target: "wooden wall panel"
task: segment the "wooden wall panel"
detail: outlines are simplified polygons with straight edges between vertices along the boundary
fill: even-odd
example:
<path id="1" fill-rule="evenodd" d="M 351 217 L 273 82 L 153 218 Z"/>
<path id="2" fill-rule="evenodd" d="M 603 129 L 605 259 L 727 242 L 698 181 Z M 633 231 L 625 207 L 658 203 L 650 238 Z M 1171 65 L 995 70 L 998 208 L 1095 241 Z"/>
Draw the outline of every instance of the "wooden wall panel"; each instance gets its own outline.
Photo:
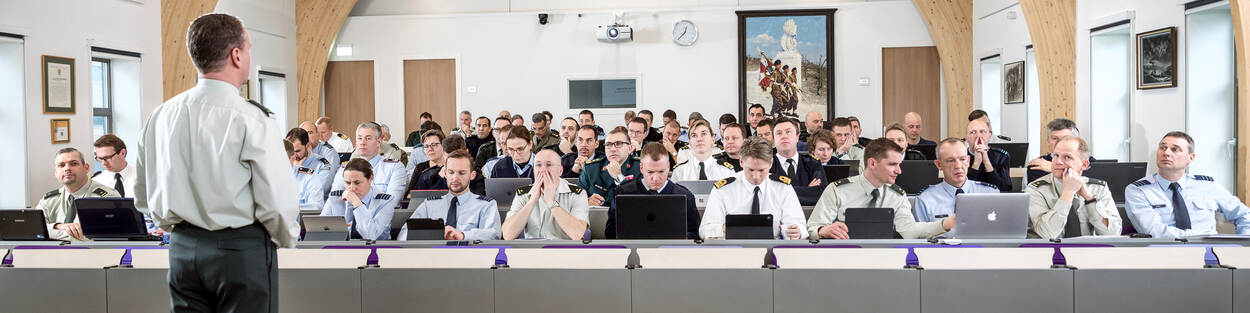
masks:
<path id="1" fill-rule="evenodd" d="M 363 122 L 376 120 L 375 111 L 374 61 L 337 61 L 327 63 L 324 79 L 326 116 L 332 117 L 334 129 L 354 139 L 355 127 Z"/>
<path id="2" fill-rule="evenodd" d="M 1075 43 L 1076 27 L 1076 0 L 1020 0 L 1020 4 L 1033 42 L 1040 85 L 1041 115 L 1041 126 L 1053 119 L 1061 117 L 1075 119 L 1076 91 L 1075 81 L 1076 75 L 1075 63 L 1076 57 Z M 1049 147 L 1042 145 L 1042 153 L 1049 152 Z M 1046 138 L 1044 128 L 1039 138 Z"/>
<path id="3" fill-rule="evenodd" d="M 405 119 L 405 130 L 403 136 L 419 128 L 419 116 L 421 112 L 430 112 L 435 122 L 442 126 L 444 132 L 449 132 L 456 127 L 458 116 L 456 109 L 456 95 L 457 97 L 455 59 L 432 59 L 428 60 L 404 60 L 403 76 Z M 399 138 L 400 133 L 396 132 L 393 137 Z"/>
<path id="4" fill-rule="evenodd" d="M 921 134 L 922 138 L 937 141 L 941 139 L 940 122 L 940 62 L 936 47 L 919 47 L 883 48 L 882 52 L 882 127 L 895 123 L 902 123 L 904 115 L 909 112 L 917 112 L 925 123 Z"/>
<path id="5" fill-rule="evenodd" d="M 179 0 L 175 1 L 161 1 L 162 70 L 163 100 L 166 100 L 192 87 L 196 84 L 198 73 L 190 59 L 186 44 L 186 34 L 190 24 L 195 18 L 210 12 L 215 8 L 217 0 Z"/>
<path id="6" fill-rule="evenodd" d="M 344 21 L 357 1 L 353 0 L 296 0 L 295 5 L 296 22 L 297 76 L 297 114 L 299 121 L 314 120 L 321 115 L 320 109 L 323 79 L 332 45 Z"/>
<path id="7" fill-rule="evenodd" d="M 973 96 L 973 38 L 972 29 L 973 9 L 972 0 L 913 0 L 928 26 L 930 35 L 936 44 L 941 63 L 946 88 L 947 106 L 947 136 L 960 136 L 964 134 L 967 122 L 966 117 L 972 110 Z M 928 123 L 932 125 L 941 125 L 938 123 Z"/>
<path id="8" fill-rule="evenodd" d="M 1242 0 L 1231 0 L 1230 4 L 1234 30 L 1237 87 L 1238 111 L 1237 135 L 1238 141 L 1236 150 L 1237 162 L 1237 187 L 1236 194 L 1241 198 L 1242 202 L 1250 202 L 1250 173 L 1246 172 L 1250 169 L 1250 76 L 1250 65 L 1247 61 L 1250 57 L 1250 52 L 1246 46 L 1250 39 L 1250 24 L 1247 24 L 1246 18 L 1250 18 L 1250 6 Z"/>

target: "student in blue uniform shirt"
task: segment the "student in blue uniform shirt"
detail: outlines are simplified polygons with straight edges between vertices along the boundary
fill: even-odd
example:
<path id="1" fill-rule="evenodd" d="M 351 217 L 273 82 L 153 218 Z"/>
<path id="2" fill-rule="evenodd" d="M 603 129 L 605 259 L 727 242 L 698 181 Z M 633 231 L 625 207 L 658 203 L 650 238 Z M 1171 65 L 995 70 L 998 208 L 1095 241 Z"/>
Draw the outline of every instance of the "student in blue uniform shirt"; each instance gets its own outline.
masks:
<path id="1" fill-rule="evenodd" d="M 616 186 L 627 181 L 634 179 L 640 175 L 638 158 L 629 155 L 633 150 L 627 134 L 627 130 L 623 127 L 618 127 L 609 132 L 605 144 L 608 148 L 606 157 L 589 161 L 585 164 L 579 179 L 578 186 L 586 191 L 588 195 L 588 205 L 593 206 L 612 206 L 613 197 Z"/>
<path id="2" fill-rule="evenodd" d="M 532 146 L 532 136 L 531 132 L 523 127 L 513 127 L 504 142 L 505 152 L 506 156 L 495 163 L 490 172 L 490 178 L 533 178 L 533 165 L 534 154 L 531 150 Z"/>
<path id="3" fill-rule="evenodd" d="M 444 238 L 448 240 L 500 240 L 498 207 L 495 201 L 470 191 L 470 182 L 479 178 L 472 162 L 472 158 L 466 150 L 457 150 L 447 156 L 446 165 L 441 170 L 450 193 L 437 197 L 429 198 L 414 210 L 412 218 L 443 219 L 445 223 Z M 401 241 L 406 239 L 406 225 L 405 231 L 401 233 Z"/>
<path id="4" fill-rule="evenodd" d="M 967 175 L 969 163 L 969 157 L 966 152 L 968 148 L 965 142 L 956 138 L 948 138 L 941 141 L 936 148 L 938 160 L 933 161 L 941 171 L 944 179 L 941 183 L 929 186 L 917 197 L 913 211 L 913 215 L 916 222 L 935 222 L 953 216 L 956 202 L 956 195 L 966 193 L 972 194 L 979 193 L 999 193 L 999 189 L 995 185 L 968 179 Z"/>
<path id="5" fill-rule="evenodd" d="M 814 205 L 820 197 L 824 189 L 824 185 L 828 183 L 821 162 L 809 156 L 799 154 L 797 145 L 799 128 L 799 120 L 782 117 L 772 123 L 770 130 L 776 147 L 776 152 L 772 161 L 770 173 L 776 175 L 788 176 L 791 185 L 795 190 L 801 205 Z M 762 121 L 757 129 L 761 129 L 766 122 Z"/>
<path id="6" fill-rule="evenodd" d="M 965 139 L 969 146 L 968 152 L 970 156 L 969 179 L 989 183 L 998 187 L 1000 191 L 1012 191 L 1012 185 L 1009 174 L 1009 165 L 1010 157 L 1006 151 L 988 146 L 992 133 L 984 119 L 979 119 L 968 122 L 967 135 Z"/>
<path id="7" fill-rule="evenodd" d="M 296 146 L 289 140 L 284 138 L 283 143 L 292 166 L 293 173 L 298 187 L 299 210 L 304 210 L 321 209 L 324 205 L 324 198 L 321 193 L 322 185 L 320 181 L 314 177 L 314 170 L 299 165 L 298 155 L 294 147 Z"/>
<path id="8" fill-rule="evenodd" d="M 331 188 L 335 174 L 340 164 L 333 163 L 328 158 L 312 152 L 314 146 L 309 133 L 301 128 L 292 128 L 287 134 L 286 139 L 293 144 L 292 165 L 297 175 L 297 181 L 301 180 L 299 172 L 301 167 L 307 169 L 307 180 L 314 181 L 319 188 L 316 201 L 310 203 L 316 209 L 320 209 Z M 300 190 L 304 190 L 305 183 L 301 181 Z"/>
<path id="9" fill-rule="evenodd" d="M 561 161 L 564 171 L 561 178 L 576 178 L 580 176 L 585 164 L 589 161 L 598 159 L 603 157 L 603 154 L 598 152 L 599 144 L 594 126 L 584 125 L 575 131 L 574 143 L 576 147 L 575 151 L 561 156 Z"/>
<path id="10" fill-rule="evenodd" d="M 614 195 L 631 194 L 678 194 L 685 195 L 685 200 L 687 239 L 698 239 L 700 216 L 695 203 L 695 196 L 688 189 L 669 180 L 669 155 L 666 148 L 662 144 L 656 143 L 648 143 L 643 146 L 641 153 L 641 178 L 632 180 L 621 184 L 615 190 Z M 616 239 L 616 217 L 617 208 L 614 202 L 609 208 L 608 217 L 604 231 L 606 239 Z"/>
<path id="11" fill-rule="evenodd" d="M 371 182 L 375 179 L 370 163 L 362 159 L 352 159 L 342 169 L 344 189 L 339 189 L 331 192 L 321 213 L 324 216 L 344 216 L 347 223 L 350 227 L 353 239 L 357 237 L 370 240 L 389 240 L 391 220 L 399 198 L 386 193 Z"/>
<path id="12" fill-rule="evenodd" d="M 374 187 L 381 192 L 385 193 L 396 199 L 401 199 L 405 196 L 408 179 L 407 172 L 404 172 L 404 166 L 399 162 L 385 159 L 380 153 L 381 140 L 379 136 L 380 132 L 380 126 L 372 122 L 363 122 L 356 130 L 356 152 L 360 159 L 368 160 L 374 177 L 371 181 Z M 343 174 L 345 167 L 341 167 L 335 175 L 334 184 L 331 188 L 331 193 L 344 189 Z"/>
<path id="13" fill-rule="evenodd" d="M 1193 151 L 1193 139 L 1183 131 L 1168 132 L 1159 143 L 1156 163 L 1159 171 L 1128 186 L 1125 191 L 1125 209 L 1138 232 L 1149 234 L 1157 238 L 1176 238 L 1188 236 L 1216 234 L 1216 212 L 1223 214 L 1226 220 L 1235 225 L 1237 234 L 1250 234 L 1250 209 L 1235 196 L 1223 188 L 1208 176 L 1186 174 L 1187 169 L 1196 156 Z"/>
<path id="14" fill-rule="evenodd" d="M 310 138 L 310 143 L 307 144 L 312 147 L 310 151 L 314 154 L 321 156 L 329 161 L 331 168 L 336 170 L 341 165 L 342 161 L 339 155 L 329 143 L 325 142 L 323 137 L 318 133 L 316 127 L 313 122 L 305 121 L 300 124 L 299 128 L 304 130 Z M 333 185 L 333 176 L 327 181 L 326 186 Z"/>

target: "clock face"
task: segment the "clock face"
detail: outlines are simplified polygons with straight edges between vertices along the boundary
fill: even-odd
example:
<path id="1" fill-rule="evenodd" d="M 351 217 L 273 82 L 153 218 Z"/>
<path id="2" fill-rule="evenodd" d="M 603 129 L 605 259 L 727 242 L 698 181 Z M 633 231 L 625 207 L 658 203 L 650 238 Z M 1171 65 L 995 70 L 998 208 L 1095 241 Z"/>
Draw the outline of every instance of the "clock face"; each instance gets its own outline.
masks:
<path id="1" fill-rule="evenodd" d="M 685 46 L 691 46 L 698 38 L 698 28 L 694 23 L 688 20 L 682 20 L 674 24 L 672 35 L 673 41 L 677 44 Z"/>

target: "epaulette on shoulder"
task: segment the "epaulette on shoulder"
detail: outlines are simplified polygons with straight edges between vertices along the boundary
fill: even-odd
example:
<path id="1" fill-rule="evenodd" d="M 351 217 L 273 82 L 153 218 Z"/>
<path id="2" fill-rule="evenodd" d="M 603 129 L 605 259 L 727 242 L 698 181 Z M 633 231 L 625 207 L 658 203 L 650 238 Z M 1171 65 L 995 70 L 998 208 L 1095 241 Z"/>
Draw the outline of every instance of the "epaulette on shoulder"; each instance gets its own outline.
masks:
<path id="1" fill-rule="evenodd" d="M 1030 183 L 1029 185 L 1035 188 L 1038 188 L 1051 184 L 1047 181 L 1042 179 L 1038 179 Z"/>
<path id="2" fill-rule="evenodd" d="M 263 105 L 253 100 L 249 99 L 248 102 L 255 106 L 259 109 L 264 113 L 266 117 L 272 116 L 273 112 L 268 109 Z"/>
<path id="3" fill-rule="evenodd" d="M 391 160 L 387 159 L 383 159 L 383 162 L 386 163 L 399 163 L 399 161 Z"/>
<path id="4" fill-rule="evenodd" d="M 727 177 L 714 183 L 714 186 L 719 189 L 722 188 L 727 185 L 734 182 L 737 179 L 734 177 Z"/>
<path id="5" fill-rule="evenodd" d="M 479 200 L 489 201 L 489 198 L 485 197 L 487 196 L 481 195 L 476 198 Z"/>
<path id="6" fill-rule="evenodd" d="M 58 196 L 60 193 L 59 189 L 55 189 L 46 193 L 43 199 L 46 199 Z"/>
<path id="7" fill-rule="evenodd" d="M 978 185 L 985 187 L 997 189 L 998 187 L 996 185 L 980 181 L 970 180 Z"/>
<path id="8" fill-rule="evenodd" d="M 1202 181 L 1205 181 L 1214 182 L 1214 181 L 1213 177 L 1204 175 L 1194 175 L 1194 179 Z"/>
<path id="9" fill-rule="evenodd" d="M 921 193 L 927 192 L 927 190 L 937 185 L 929 185 L 922 188 Z"/>
<path id="10" fill-rule="evenodd" d="M 1152 184 L 1153 183 L 1149 180 L 1147 179 L 1143 179 L 1132 183 L 1133 186 L 1141 187 Z"/>
<path id="11" fill-rule="evenodd" d="M 581 188 L 577 186 L 570 184 L 569 186 L 570 190 L 574 193 L 582 193 L 584 190 Z"/>
<path id="12" fill-rule="evenodd" d="M 533 185 L 532 184 L 530 185 L 523 186 L 517 189 L 517 195 L 523 195 L 527 193 L 532 189 Z"/>
<path id="13" fill-rule="evenodd" d="M 685 160 L 687 161 L 684 161 L 676 165 L 677 166 L 681 166 L 685 164 L 689 163 L 689 160 Z"/>
<path id="14" fill-rule="evenodd" d="M 784 184 L 789 185 L 791 184 L 791 180 L 788 176 L 774 174 L 769 176 L 770 179 L 780 182 Z"/>
<path id="15" fill-rule="evenodd" d="M 310 169 L 306 167 L 299 167 L 298 170 L 298 172 L 309 174 L 313 174 L 313 170 Z"/>
<path id="16" fill-rule="evenodd" d="M 852 183 L 852 181 L 848 178 L 844 178 L 833 182 L 834 187 L 835 186 L 839 186 Z"/>
<path id="17" fill-rule="evenodd" d="M 339 133 L 336 135 L 342 139 L 348 140 L 349 138 L 345 135 L 343 133 Z"/>
<path id="18" fill-rule="evenodd" d="M 599 162 L 606 159 L 607 158 L 599 158 L 586 161 L 585 165 L 586 164 L 592 164 L 598 162 Z"/>
<path id="19" fill-rule="evenodd" d="M 102 173 L 102 171 L 98 171 L 94 173 L 91 176 L 91 178 L 95 178 L 97 176 L 101 173 Z"/>
<path id="20" fill-rule="evenodd" d="M 331 163 L 324 157 L 319 158 L 319 159 L 323 164 L 328 165 Z"/>
<path id="21" fill-rule="evenodd" d="M 380 193 L 375 196 L 375 199 L 388 200 L 392 197 L 390 196 L 392 195 L 384 193 Z"/>
<path id="22" fill-rule="evenodd" d="M 722 162 L 722 164 L 727 168 L 731 169 L 729 170 L 737 171 L 736 167 L 731 163 L 727 161 Z"/>
<path id="23" fill-rule="evenodd" d="M 900 186 L 893 184 L 889 184 L 889 189 L 899 194 L 904 196 L 906 195 L 906 191 Z"/>
<path id="24" fill-rule="evenodd" d="M 438 200 L 442 198 L 442 196 L 430 196 L 429 198 L 428 196 L 426 200 Z"/>
<path id="25" fill-rule="evenodd" d="M 329 194 L 329 196 L 337 197 L 341 197 L 343 194 L 343 190 L 334 190 L 336 191 L 331 191 Z"/>
<path id="26" fill-rule="evenodd" d="M 1088 184 L 1093 184 L 1098 185 L 1107 186 L 1107 185 L 1106 181 L 1100 179 L 1094 178 L 1089 178 L 1088 180 Z"/>
<path id="27" fill-rule="evenodd" d="M 108 195 L 108 191 L 103 188 L 97 188 L 92 192 L 98 196 L 103 197 Z"/>

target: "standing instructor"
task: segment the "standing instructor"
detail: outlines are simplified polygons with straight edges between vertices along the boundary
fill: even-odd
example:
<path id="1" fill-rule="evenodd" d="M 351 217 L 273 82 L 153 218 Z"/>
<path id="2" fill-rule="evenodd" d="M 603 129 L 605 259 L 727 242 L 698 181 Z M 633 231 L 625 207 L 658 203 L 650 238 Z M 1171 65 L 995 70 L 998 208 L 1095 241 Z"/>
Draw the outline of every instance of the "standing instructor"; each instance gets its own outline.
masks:
<path id="1" fill-rule="evenodd" d="M 164 231 L 171 232 L 168 275 L 172 312 L 277 312 L 278 275 L 275 248 L 294 246 L 298 233 L 295 183 L 282 143 L 283 131 L 265 107 L 239 97 L 238 86 L 247 79 L 250 67 L 250 39 L 240 21 L 231 15 L 214 13 L 201 16 L 193 21 L 187 31 L 187 49 L 200 75 L 196 86 L 170 99 L 155 109 L 142 131 L 138 148 L 135 200 L 140 210 L 151 212 L 154 222 Z"/>

